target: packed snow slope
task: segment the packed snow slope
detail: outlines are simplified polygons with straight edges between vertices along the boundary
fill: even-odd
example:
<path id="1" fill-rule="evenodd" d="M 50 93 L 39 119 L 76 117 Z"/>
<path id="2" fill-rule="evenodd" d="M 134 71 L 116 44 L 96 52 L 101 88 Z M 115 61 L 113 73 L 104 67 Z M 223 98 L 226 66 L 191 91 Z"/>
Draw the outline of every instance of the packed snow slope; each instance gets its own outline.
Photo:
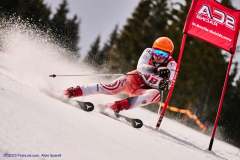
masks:
<path id="1" fill-rule="evenodd" d="M 58 78 L 52 79 L 47 76 L 52 73 L 65 74 L 93 74 L 97 72 L 78 62 L 73 62 L 65 58 L 66 51 L 54 44 L 44 35 L 30 29 L 26 26 L 18 24 L 19 25 L 11 25 L 4 29 L 0 30 L 1 41 L 2 47 L 0 53 L 0 160 L 16 159 L 23 160 L 25 159 L 30 160 L 56 159 L 69 160 L 93 160 L 97 159 L 104 160 L 131 160 L 135 159 L 140 160 L 180 160 L 217 160 L 219 159 L 240 160 L 240 152 L 238 148 L 219 140 L 215 140 L 212 153 L 207 150 L 210 137 L 196 131 L 168 118 L 164 118 L 160 131 L 153 131 L 150 127 L 156 124 L 157 115 L 140 108 L 135 109 L 123 112 L 123 114 L 142 119 L 146 126 L 140 129 L 135 129 L 125 124 L 107 117 L 99 113 L 97 109 L 91 113 L 87 113 L 51 97 L 48 93 L 60 95 L 64 88 L 80 84 L 91 83 L 100 81 L 98 77 L 78 77 Z M 116 97 L 99 95 L 80 99 L 93 101 L 96 105 L 100 103 L 104 103 L 116 99 Z M 106 79 L 101 79 L 101 81 L 107 81 Z"/>

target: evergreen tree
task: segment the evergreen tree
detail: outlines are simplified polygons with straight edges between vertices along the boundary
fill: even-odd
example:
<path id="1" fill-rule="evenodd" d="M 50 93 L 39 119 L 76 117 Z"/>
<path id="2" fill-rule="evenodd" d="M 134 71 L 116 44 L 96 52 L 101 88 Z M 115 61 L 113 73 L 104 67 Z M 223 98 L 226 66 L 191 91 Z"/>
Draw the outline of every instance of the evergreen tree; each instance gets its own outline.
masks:
<path id="1" fill-rule="evenodd" d="M 220 128 L 222 128 L 225 138 L 230 142 L 240 147 L 240 140 L 239 136 L 240 134 L 240 130 L 238 129 L 240 125 L 240 116 L 239 118 L 240 110 L 240 79 L 235 82 L 234 81 L 235 78 L 238 72 L 237 73 L 238 68 L 238 64 L 236 63 L 232 73 L 229 79 L 228 88 L 225 98 L 225 99 L 221 116 L 219 123 Z"/>
<path id="2" fill-rule="evenodd" d="M 77 52 L 79 48 L 78 47 L 79 35 L 78 37 L 79 31 L 79 23 L 76 15 L 71 19 L 67 18 L 67 15 L 69 11 L 67 7 L 67 1 L 65 0 L 61 3 L 55 15 L 54 14 L 52 19 L 51 20 L 50 16 L 52 12 L 50 8 L 45 4 L 43 0 L 1 0 L 0 7 L 0 16 L 5 18 L 7 19 L 12 16 L 16 17 L 20 17 L 24 20 L 25 20 L 31 24 L 33 24 L 39 28 L 40 29 L 46 32 L 50 30 L 54 31 L 54 35 L 61 46 L 65 47 L 71 51 L 76 55 L 78 55 Z"/>
<path id="3" fill-rule="evenodd" d="M 50 8 L 42 1 L 44 0 L 2 0 L 0 4 L 0 15 L 8 18 L 8 17 L 13 15 L 15 16 L 19 16 L 24 19 L 36 25 L 41 29 L 46 30 L 48 26 L 49 22 L 49 19 L 51 12 Z"/>
<path id="4" fill-rule="evenodd" d="M 236 77 L 238 73 L 238 63 L 236 63 L 234 68 L 230 76 L 228 85 L 228 89 L 226 94 L 222 112 L 221 117 L 219 123 L 220 128 L 221 128 L 226 139 L 230 142 L 240 147 L 240 137 L 239 139 L 240 132 L 238 128 L 239 128 L 240 124 L 240 117 L 239 119 L 240 110 L 239 105 L 240 107 L 240 79 L 236 81 L 235 80 Z M 230 8 L 234 8 L 231 1 L 229 0 L 223 0 L 222 3 L 224 5 Z"/>
<path id="5" fill-rule="evenodd" d="M 77 22 L 77 18 L 76 14 L 72 19 L 68 19 L 67 16 L 68 12 L 69 14 L 68 4 L 66 0 L 63 0 L 61 4 L 59 6 L 56 13 L 53 17 L 51 21 L 54 33 L 57 37 L 58 40 L 61 45 L 62 46 L 77 54 L 78 49 L 78 39 L 79 39 L 78 35 L 78 31 L 79 23 Z"/>
<path id="6" fill-rule="evenodd" d="M 234 9 L 233 4 L 232 6 L 232 1 L 230 0 L 223 0 L 221 1 L 222 5 L 226 6 L 226 7 Z"/>
<path id="7" fill-rule="evenodd" d="M 91 46 L 89 51 L 88 51 L 87 55 L 84 60 L 86 62 L 95 66 L 98 66 L 99 65 L 99 61 L 98 57 L 99 58 L 98 56 L 100 51 L 100 36 L 97 36 L 96 40 L 95 40 Z"/>
<path id="8" fill-rule="evenodd" d="M 19 0 L 1 0 L 0 7 L 0 15 L 1 17 L 6 16 L 8 16 L 12 14 L 17 12 L 17 9 L 19 5 Z"/>
<path id="9" fill-rule="evenodd" d="M 239 52 L 240 52 L 240 46 L 238 44 L 236 51 Z"/>
<path id="10" fill-rule="evenodd" d="M 118 37 L 118 25 L 116 25 L 114 29 L 110 35 L 110 37 L 108 41 L 104 44 L 102 49 L 99 54 L 99 58 L 97 59 L 101 60 L 99 62 L 100 65 L 107 65 L 109 63 L 110 57 L 112 50 L 113 49 L 115 44 L 116 44 Z"/>
<path id="11" fill-rule="evenodd" d="M 167 0 L 141 0 L 139 4 L 133 13 L 131 18 L 128 19 L 126 24 L 120 34 L 113 51 L 111 53 L 110 57 L 111 57 L 110 61 L 111 69 L 119 71 L 127 71 L 135 68 L 139 57 L 143 50 L 148 47 L 151 47 L 153 40 L 160 35 L 165 35 L 167 26 L 167 18 L 163 18 L 169 16 L 167 4 Z"/>
<path id="12" fill-rule="evenodd" d="M 90 50 L 87 55 L 85 59 L 86 62 L 94 65 L 99 68 L 100 67 L 104 67 L 105 64 L 106 66 L 108 59 L 109 61 L 109 55 L 111 51 L 117 40 L 118 34 L 118 26 L 116 25 L 114 29 L 110 35 L 110 36 L 109 40 L 105 43 L 102 49 L 100 47 L 100 36 L 98 36 L 91 46 Z"/>

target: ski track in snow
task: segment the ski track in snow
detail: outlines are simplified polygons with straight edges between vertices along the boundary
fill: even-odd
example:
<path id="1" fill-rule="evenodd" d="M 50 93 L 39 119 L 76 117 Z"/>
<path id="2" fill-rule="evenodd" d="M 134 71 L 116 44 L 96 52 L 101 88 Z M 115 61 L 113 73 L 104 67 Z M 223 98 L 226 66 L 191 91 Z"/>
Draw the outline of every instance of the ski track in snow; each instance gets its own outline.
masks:
<path id="1" fill-rule="evenodd" d="M 124 160 L 122 159 L 153 160 L 157 159 L 172 160 L 180 159 L 187 160 L 240 160 L 240 149 L 233 146 L 222 141 L 216 139 L 213 146 L 213 152 L 209 152 L 207 149 L 210 137 L 168 118 L 164 118 L 160 131 L 153 131 L 153 126 L 155 126 L 157 115 L 141 108 L 137 108 L 121 113 L 143 120 L 145 127 L 139 129 L 135 129 L 125 124 L 104 116 L 98 112 L 98 108 L 91 113 L 87 113 L 51 97 L 46 92 L 58 95 L 61 95 L 64 88 L 79 84 L 99 82 L 99 78 L 60 78 L 52 79 L 47 76 L 52 73 L 68 73 L 72 74 L 87 73 L 97 73 L 87 65 L 71 62 L 59 54 L 59 52 L 67 52 L 51 43 L 44 41 L 44 37 L 36 36 L 34 32 L 20 32 L 18 26 L 13 26 L 13 28 L 6 30 L 0 30 L 0 36 L 4 33 L 3 40 L 4 44 L 3 48 L 0 52 L 0 146 L 0 160 L 16 159 L 23 160 L 27 159 L 40 160 L 46 159 L 81 160 L 93 160 L 97 159 L 106 160 Z M 99 95 L 81 98 L 79 100 L 88 100 L 94 102 L 95 104 L 104 103 L 117 99 L 117 97 Z M 24 158 L 22 157 L 4 157 L 4 153 L 15 154 L 38 154 L 39 157 Z M 58 157 L 42 157 L 41 154 L 52 154 L 61 155 Z"/>

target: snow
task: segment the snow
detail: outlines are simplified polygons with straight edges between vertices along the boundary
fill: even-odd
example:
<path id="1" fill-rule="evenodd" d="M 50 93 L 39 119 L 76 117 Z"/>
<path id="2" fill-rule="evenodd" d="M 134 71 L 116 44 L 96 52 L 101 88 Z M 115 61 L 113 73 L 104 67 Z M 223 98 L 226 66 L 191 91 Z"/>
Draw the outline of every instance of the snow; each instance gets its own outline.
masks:
<path id="1" fill-rule="evenodd" d="M 15 159 L 24 160 L 22 159 L 41 160 L 45 159 L 82 160 L 92 160 L 96 159 L 107 160 L 124 160 L 122 159 L 153 160 L 157 159 L 172 160 L 180 159 L 189 160 L 217 160 L 221 159 L 240 160 L 240 149 L 216 139 L 213 146 L 213 152 L 206 151 L 207 149 L 210 137 L 168 118 L 164 118 L 160 131 L 154 131 L 148 128 L 155 126 L 157 115 L 141 108 L 136 108 L 128 111 L 124 111 L 123 114 L 142 119 L 146 126 L 140 129 L 135 129 L 125 124 L 112 119 L 100 114 L 97 110 L 90 113 L 85 112 L 60 101 L 49 96 L 46 92 L 60 95 L 63 89 L 72 85 L 96 82 L 101 79 L 85 78 L 62 78 L 52 79 L 47 76 L 52 73 L 95 73 L 89 66 L 65 60 L 64 56 L 59 56 L 59 52 L 66 52 L 55 45 L 45 41 L 38 41 L 44 39 L 44 37 L 38 36 L 34 33 L 19 32 L 18 27 L 14 26 L 11 30 L 4 30 L 4 46 L 0 54 L 0 152 L 0 160 Z M 116 99 L 116 97 L 99 95 L 81 99 L 93 101 L 95 104 L 104 103 Z M 4 157 L 4 153 L 15 154 L 20 154 L 13 157 Z M 35 155 L 36 157 L 25 158 L 24 155 Z"/>

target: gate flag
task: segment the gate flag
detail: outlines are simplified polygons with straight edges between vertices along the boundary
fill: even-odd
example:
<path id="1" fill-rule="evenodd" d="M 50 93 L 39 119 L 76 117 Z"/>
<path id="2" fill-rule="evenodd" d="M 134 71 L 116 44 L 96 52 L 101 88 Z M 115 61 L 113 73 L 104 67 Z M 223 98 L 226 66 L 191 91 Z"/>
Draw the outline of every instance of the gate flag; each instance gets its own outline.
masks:
<path id="1" fill-rule="evenodd" d="M 185 24 L 184 31 L 187 34 L 203 40 L 208 42 L 233 54 L 235 53 L 238 34 L 239 34 L 240 22 L 240 11 L 227 8 L 214 0 L 194 0 L 191 7 Z"/>

